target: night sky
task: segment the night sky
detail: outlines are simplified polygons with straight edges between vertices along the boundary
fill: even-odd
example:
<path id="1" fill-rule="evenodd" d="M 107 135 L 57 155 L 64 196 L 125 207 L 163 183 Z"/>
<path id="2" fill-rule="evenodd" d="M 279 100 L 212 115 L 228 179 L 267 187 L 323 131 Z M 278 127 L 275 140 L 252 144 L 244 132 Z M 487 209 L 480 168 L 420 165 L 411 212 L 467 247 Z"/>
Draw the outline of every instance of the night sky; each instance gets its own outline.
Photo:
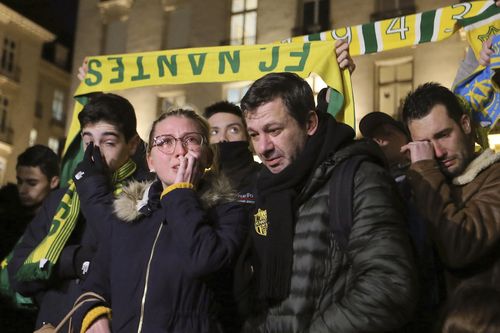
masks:
<path id="1" fill-rule="evenodd" d="M 0 2 L 25 16 L 58 36 L 58 41 L 71 49 L 73 48 L 74 33 L 76 22 L 76 13 L 78 6 L 78 0 L 0 0 Z"/>

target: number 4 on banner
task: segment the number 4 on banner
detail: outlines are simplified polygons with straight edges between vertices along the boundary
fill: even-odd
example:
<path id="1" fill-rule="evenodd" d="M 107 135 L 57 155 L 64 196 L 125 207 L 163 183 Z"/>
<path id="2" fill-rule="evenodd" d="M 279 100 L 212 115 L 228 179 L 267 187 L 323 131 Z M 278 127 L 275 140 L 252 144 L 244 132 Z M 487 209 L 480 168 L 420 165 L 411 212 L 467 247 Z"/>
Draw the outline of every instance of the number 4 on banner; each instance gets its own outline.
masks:
<path id="1" fill-rule="evenodd" d="M 402 40 L 406 40 L 406 32 L 410 30 L 406 25 L 406 17 L 404 16 L 402 17 L 398 17 L 393 19 L 390 24 L 386 31 L 386 34 L 395 34 L 399 33 L 400 35 L 400 39 Z M 396 25 L 399 25 L 399 28 L 396 28 Z"/>

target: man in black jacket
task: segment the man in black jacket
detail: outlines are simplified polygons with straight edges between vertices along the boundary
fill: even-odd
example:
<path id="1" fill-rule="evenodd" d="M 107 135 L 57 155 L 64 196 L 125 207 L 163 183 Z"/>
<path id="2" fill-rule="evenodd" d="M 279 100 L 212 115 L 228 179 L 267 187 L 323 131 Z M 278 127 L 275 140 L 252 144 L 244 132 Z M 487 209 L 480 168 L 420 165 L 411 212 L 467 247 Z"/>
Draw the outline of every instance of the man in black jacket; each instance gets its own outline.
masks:
<path id="1" fill-rule="evenodd" d="M 246 125 L 240 108 L 234 104 L 226 101 L 222 101 L 213 104 L 205 108 L 204 116 L 208 121 L 210 125 L 210 143 L 216 145 L 219 153 L 219 161 L 221 170 L 229 179 L 232 185 L 238 193 L 239 201 L 244 204 L 251 205 L 255 204 L 254 189 L 256 176 L 261 168 L 260 164 L 254 161 L 253 154 L 251 150 L 246 129 Z"/>
<path id="2" fill-rule="evenodd" d="M 80 291 L 79 283 L 87 274 L 100 237 L 105 237 L 107 230 L 106 216 L 112 213 L 109 206 L 114 194 L 119 193 L 121 187 L 128 179 L 140 177 L 136 165 L 131 159 L 135 152 L 140 139 L 136 131 L 136 121 L 135 112 L 131 104 L 121 96 L 110 94 L 97 94 L 90 99 L 78 116 L 80 122 L 82 140 L 85 151 L 84 159 L 78 166 L 72 181 L 65 187 L 52 193 L 46 200 L 24 234 L 21 242 L 16 246 L 12 260 L 8 266 L 10 280 L 14 289 L 23 295 L 34 297 L 39 307 L 39 311 L 36 325 L 38 329 L 44 322 L 56 325 L 71 308 Z M 103 197 L 97 197 L 93 193 L 108 193 Z M 96 191 L 102 187 L 106 187 L 106 191 Z"/>
<path id="3" fill-rule="evenodd" d="M 13 292 L 9 286 L 6 268 L 11 252 L 29 223 L 40 208 L 44 199 L 59 186 L 59 157 L 48 147 L 41 145 L 35 145 L 28 148 L 17 157 L 16 171 L 17 185 L 9 184 L 0 189 L 0 260 L 3 258 L 1 270 L 1 281 L 2 295 L 0 295 L 0 326 L 5 333 L 31 331 L 34 326 L 36 317 L 36 308 L 28 298 L 22 298 Z"/>
<path id="4" fill-rule="evenodd" d="M 241 102 L 253 147 L 265 166 L 259 175 L 257 183 L 256 211 L 250 231 L 252 237 L 254 256 L 251 269 L 255 283 L 256 307 L 244 327 L 245 332 L 383 332 L 397 330 L 406 324 L 413 315 L 416 292 L 416 276 L 401 204 L 394 182 L 384 167 L 371 161 L 383 159 L 370 151 L 381 152 L 369 142 L 353 143 L 354 131 L 349 126 L 336 122 L 330 114 L 315 110 L 313 94 L 306 81 L 291 73 L 271 73 L 254 82 Z M 345 160 L 360 154 L 368 155 L 370 160 L 361 163 L 355 173 L 352 206 L 353 221 L 349 231 L 347 246 L 342 250 L 329 224 L 329 182 L 335 167 Z"/>

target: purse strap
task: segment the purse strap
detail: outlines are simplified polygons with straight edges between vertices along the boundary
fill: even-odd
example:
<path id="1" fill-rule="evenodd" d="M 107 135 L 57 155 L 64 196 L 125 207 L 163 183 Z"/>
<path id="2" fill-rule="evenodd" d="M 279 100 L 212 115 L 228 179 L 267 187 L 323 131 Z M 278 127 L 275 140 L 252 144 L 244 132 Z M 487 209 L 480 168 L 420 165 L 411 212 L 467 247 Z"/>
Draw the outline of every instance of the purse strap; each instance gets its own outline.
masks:
<path id="1" fill-rule="evenodd" d="M 64 325 L 79 308 L 86 303 L 92 301 L 100 301 L 105 302 L 105 299 L 101 296 L 93 292 L 85 292 L 77 298 L 72 308 L 66 315 L 59 323 L 55 328 L 55 332 L 58 332 L 60 328 Z M 89 297 L 85 299 L 82 299 L 86 297 Z"/>

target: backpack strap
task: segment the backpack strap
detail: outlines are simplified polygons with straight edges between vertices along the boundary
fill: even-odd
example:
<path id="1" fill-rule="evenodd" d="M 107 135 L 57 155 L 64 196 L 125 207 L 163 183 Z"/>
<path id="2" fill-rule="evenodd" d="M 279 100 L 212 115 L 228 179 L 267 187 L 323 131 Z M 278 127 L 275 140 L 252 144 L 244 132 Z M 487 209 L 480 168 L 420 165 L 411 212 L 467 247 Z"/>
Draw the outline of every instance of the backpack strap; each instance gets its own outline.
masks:
<path id="1" fill-rule="evenodd" d="M 342 161 L 334 168 L 329 185 L 330 190 L 329 195 L 330 215 L 329 219 L 331 230 L 333 233 L 333 237 L 336 241 L 341 251 L 345 252 L 349 241 L 349 237 L 353 222 L 353 206 L 354 184 L 354 176 L 359 166 L 362 162 L 371 159 L 366 155 L 355 155 Z"/>

